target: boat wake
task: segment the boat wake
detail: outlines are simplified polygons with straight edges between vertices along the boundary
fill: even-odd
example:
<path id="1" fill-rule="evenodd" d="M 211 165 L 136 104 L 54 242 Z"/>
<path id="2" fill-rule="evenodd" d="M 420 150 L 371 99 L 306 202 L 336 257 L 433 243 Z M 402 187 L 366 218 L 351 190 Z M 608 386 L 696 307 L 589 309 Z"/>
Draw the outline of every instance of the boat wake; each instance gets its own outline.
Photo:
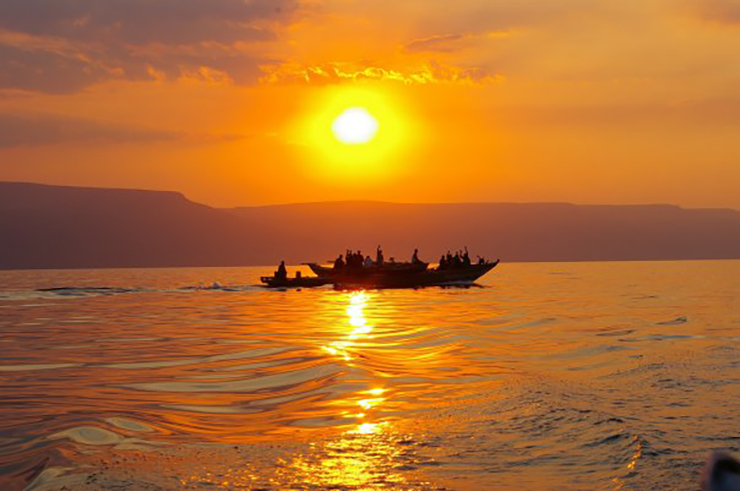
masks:
<path id="1" fill-rule="evenodd" d="M 139 288 L 105 287 L 107 286 L 85 287 L 66 286 L 62 287 L 58 287 L 37 289 L 36 292 L 56 295 L 61 296 L 75 296 L 79 297 L 92 296 L 105 296 L 139 292 L 144 290 Z"/>

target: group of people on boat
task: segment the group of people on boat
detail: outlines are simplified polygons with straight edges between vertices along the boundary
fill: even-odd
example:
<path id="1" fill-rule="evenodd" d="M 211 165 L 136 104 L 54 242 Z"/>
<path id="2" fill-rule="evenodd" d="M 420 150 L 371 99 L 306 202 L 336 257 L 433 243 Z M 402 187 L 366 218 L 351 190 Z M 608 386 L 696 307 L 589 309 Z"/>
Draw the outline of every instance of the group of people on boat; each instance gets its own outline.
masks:
<path id="1" fill-rule="evenodd" d="M 379 245 L 376 249 L 375 261 L 368 255 L 364 255 L 361 250 L 353 251 L 348 249 L 343 255 L 339 255 L 335 260 L 333 264 L 333 270 L 336 272 L 348 272 L 350 273 L 382 268 L 386 263 L 382 249 Z M 456 251 L 454 255 L 449 251 L 440 257 L 439 264 L 437 269 L 442 270 L 457 269 L 470 267 L 472 263 L 466 246 L 465 249 Z M 275 279 L 282 280 L 287 279 L 288 275 L 284 260 L 281 262 L 274 274 Z M 418 249 L 414 249 L 411 261 L 411 265 L 418 265 L 424 269 L 427 264 L 420 260 Z M 486 260 L 478 255 L 477 264 L 486 264 Z M 390 265 L 397 264 L 393 258 L 390 258 Z M 295 277 L 300 278 L 300 272 L 297 272 Z"/>
<path id="2" fill-rule="evenodd" d="M 383 252 L 379 245 L 376 250 L 376 258 L 374 262 L 370 255 L 366 256 L 359 250 L 355 252 L 351 250 L 346 251 L 345 255 L 339 255 L 335 261 L 332 268 L 336 271 L 348 270 L 353 271 L 360 270 L 363 268 L 382 267 L 385 263 Z"/>
<path id="3" fill-rule="evenodd" d="M 458 250 L 453 256 L 449 250 L 448 250 L 446 254 L 440 257 L 438 269 L 440 270 L 453 269 L 468 267 L 472 264 L 467 247 L 462 250 Z M 478 256 L 478 264 L 485 264 L 485 258 Z"/>

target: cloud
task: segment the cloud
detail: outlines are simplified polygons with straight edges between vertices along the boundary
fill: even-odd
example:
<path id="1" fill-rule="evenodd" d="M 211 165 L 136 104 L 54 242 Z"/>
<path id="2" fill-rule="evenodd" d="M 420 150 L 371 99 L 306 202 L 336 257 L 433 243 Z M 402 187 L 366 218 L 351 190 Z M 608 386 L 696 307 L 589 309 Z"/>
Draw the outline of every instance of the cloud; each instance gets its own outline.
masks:
<path id="1" fill-rule="evenodd" d="M 94 62 L 82 56 L 45 50 L 29 50 L 7 45 L 0 45 L 0 87 L 6 89 L 16 89 L 37 91 L 53 93 L 63 93 L 76 91 L 101 80 L 115 76 L 104 66 Z"/>
<path id="2" fill-rule="evenodd" d="M 166 44 L 191 44 L 208 41 L 230 44 L 239 41 L 269 37 L 269 32 L 259 23 L 274 22 L 285 22 L 298 6 L 294 0 L 103 0 L 1 0 L 0 5 L 0 28 L 40 36 L 53 36 L 71 40 L 110 43 L 135 44 L 161 43 Z"/>
<path id="3" fill-rule="evenodd" d="M 491 31 L 482 34 L 466 33 L 439 35 L 413 40 L 405 45 L 404 49 L 409 52 L 450 52 L 459 50 L 467 46 L 476 41 L 510 36 L 511 33 L 507 31 Z"/>
<path id="4" fill-rule="evenodd" d="M 0 0 L 0 89 L 13 89 L 57 93 L 73 92 L 102 81 L 111 79 L 148 80 L 159 74 L 174 79 L 195 74 L 220 72 L 227 79 L 236 83 L 254 83 L 259 75 L 259 66 L 270 61 L 261 55 L 260 44 L 274 40 L 278 29 L 290 22 L 298 6 L 297 0 Z"/>
<path id="5" fill-rule="evenodd" d="M 555 24 L 567 18 L 599 10 L 608 0 L 457 0 L 453 3 L 448 0 L 374 0 L 370 2 L 357 2 L 351 3 L 354 9 L 358 10 L 368 18 L 382 19 L 377 13 L 393 13 L 387 20 L 381 22 L 400 22 L 416 33 L 416 37 L 422 39 L 440 36 L 473 33 L 504 32 L 514 29 L 528 29 Z"/>
<path id="6" fill-rule="evenodd" d="M 736 0 L 703 0 L 696 1 L 695 5 L 699 10 L 702 17 L 708 20 L 717 21 L 729 24 L 740 24 L 740 3 Z"/>
<path id="7" fill-rule="evenodd" d="M 64 143 L 143 143 L 181 139 L 182 135 L 177 133 L 124 126 L 113 124 L 82 119 L 46 115 L 24 116 L 0 113 L 0 148 L 50 145 Z"/>
<path id="8" fill-rule="evenodd" d="M 324 84 L 366 80 L 389 81 L 405 84 L 463 84 L 467 85 L 482 84 L 503 81 L 503 76 L 488 72 L 478 67 L 463 67 L 432 62 L 411 68 L 386 68 L 372 64 L 347 63 L 328 63 L 320 65 L 303 65 L 295 63 L 286 63 L 279 65 L 262 67 L 265 74 L 261 81 L 268 84 L 300 83 L 313 84 Z"/>
<path id="9" fill-rule="evenodd" d="M 447 35 L 438 35 L 412 41 L 405 45 L 405 49 L 412 52 L 429 51 L 449 51 L 453 50 L 459 41 L 466 39 L 467 36 L 463 34 L 449 34 Z"/>
<path id="10" fill-rule="evenodd" d="M 65 116 L 44 114 L 20 115 L 9 113 L 0 113 L 0 148 L 25 147 L 33 147 L 60 144 L 136 144 L 173 141 L 207 145 L 222 142 L 231 142 L 255 137 L 255 135 L 233 133 L 223 134 L 187 133 L 176 131 L 166 131 Z"/>
<path id="11" fill-rule="evenodd" d="M 593 105 L 575 103 L 545 106 L 497 107 L 497 114 L 510 125 L 519 125 L 526 128 L 541 126 L 556 128 L 566 127 L 600 129 L 608 126 L 622 128 L 642 128 L 646 126 L 664 128 L 674 132 L 675 126 L 690 126 L 702 128 L 735 127 L 740 126 L 740 100 L 736 97 L 723 97 L 692 100 L 668 103 L 658 101 L 624 104 L 605 103 Z"/>

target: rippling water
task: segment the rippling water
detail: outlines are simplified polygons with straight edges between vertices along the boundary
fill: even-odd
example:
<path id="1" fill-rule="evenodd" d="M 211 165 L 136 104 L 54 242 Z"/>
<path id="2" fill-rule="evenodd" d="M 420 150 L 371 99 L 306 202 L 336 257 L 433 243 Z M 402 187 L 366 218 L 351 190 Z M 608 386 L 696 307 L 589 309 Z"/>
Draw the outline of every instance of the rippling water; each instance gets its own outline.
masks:
<path id="1" fill-rule="evenodd" d="M 298 291 L 271 291 L 253 286 L 266 268 L 0 272 L 0 490 L 114 489 L 119 490 L 219 489 L 411 490 L 558 489 L 696 489 L 697 473 L 710 449 L 740 449 L 740 428 L 736 422 L 740 401 L 740 261 L 712 262 L 539 264 L 503 264 L 482 280 L 480 288 L 341 292 L 328 287 Z M 222 287 L 199 288 L 217 280 Z"/>

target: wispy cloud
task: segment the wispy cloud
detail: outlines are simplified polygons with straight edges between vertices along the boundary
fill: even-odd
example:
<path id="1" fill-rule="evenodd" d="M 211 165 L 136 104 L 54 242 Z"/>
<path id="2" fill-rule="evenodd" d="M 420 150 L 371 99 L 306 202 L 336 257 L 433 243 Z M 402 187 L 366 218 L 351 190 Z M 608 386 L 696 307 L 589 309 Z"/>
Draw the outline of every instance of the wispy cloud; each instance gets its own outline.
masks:
<path id="1" fill-rule="evenodd" d="M 37 146 L 65 143 L 141 143 L 160 141 L 174 140 L 180 137 L 177 133 L 124 126 L 109 123 L 51 115 L 42 115 L 24 116 L 0 113 L 0 147 Z"/>
<path id="2" fill-rule="evenodd" d="M 414 40 L 404 45 L 404 49 L 409 52 L 453 52 L 464 48 L 475 42 L 488 39 L 503 38 L 511 35 L 511 31 L 491 31 L 479 34 L 473 33 L 464 33 L 437 35 Z"/>
<path id="3" fill-rule="evenodd" d="M 47 114 L 21 115 L 9 113 L 0 113 L 0 148 L 23 147 L 33 147 L 60 144 L 143 144 L 155 142 L 176 141 L 207 144 L 224 141 L 232 141 L 245 138 L 245 135 L 229 134 L 220 135 L 183 133 L 176 131 L 157 130 L 144 127 L 130 126 L 101 121 Z"/>

